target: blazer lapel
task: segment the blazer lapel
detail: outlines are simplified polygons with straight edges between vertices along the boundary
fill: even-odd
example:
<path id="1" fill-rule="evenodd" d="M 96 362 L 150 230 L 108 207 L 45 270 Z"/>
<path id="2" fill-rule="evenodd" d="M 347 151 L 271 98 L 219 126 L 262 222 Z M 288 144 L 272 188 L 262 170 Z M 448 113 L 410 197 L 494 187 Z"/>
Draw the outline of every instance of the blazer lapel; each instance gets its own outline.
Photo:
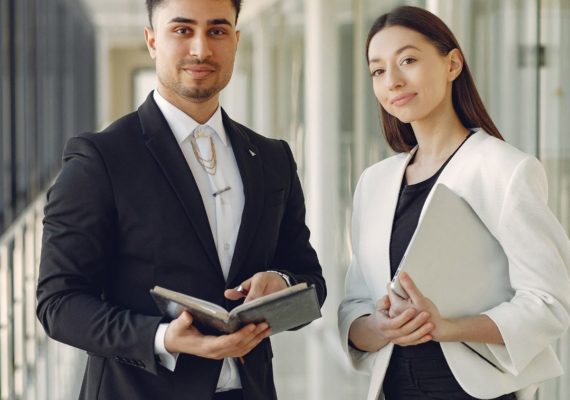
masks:
<path id="1" fill-rule="evenodd" d="M 386 293 L 386 283 L 391 280 L 390 267 L 390 244 L 393 222 L 402 181 L 407 166 L 414 151 L 393 158 L 393 165 L 374 175 L 375 170 L 371 168 L 372 175 L 367 177 L 369 190 L 361 195 L 366 198 L 367 211 L 361 214 L 367 219 L 362 222 L 363 226 L 360 237 L 363 243 L 362 251 L 367 253 L 364 258 L 369 264 L 363 269 L 368 276 L 368 280 L 375 289 L 375 296 L 380 297 Z"/>
<path id="2" fill-rule="evenodd" d="M 242 180 L 245 200 L 243 213 L 227 281 L 230 283 L 236 276 L 254 239 L 262 213 L 264 202 L 264 180 L 261 157 L 256 146 L 251 143 L 247 134 L 241 126 L 230 119 L 223 109 L 222 111 L 223 121 L 230 140 Z"/>
<path id="3" fill-rule="evenodd" d="M 179 199 L 199 238 L 212 264 L 219 270 L 220 276 L 223 276 L 214 241 L 200 192 L 184 156 L 170 128 L 152 97 L 152 93 L 141 106 L 138 111 L 143 133 L 146 139 L 146 145 L 162 170 L 166 178 Z"/>

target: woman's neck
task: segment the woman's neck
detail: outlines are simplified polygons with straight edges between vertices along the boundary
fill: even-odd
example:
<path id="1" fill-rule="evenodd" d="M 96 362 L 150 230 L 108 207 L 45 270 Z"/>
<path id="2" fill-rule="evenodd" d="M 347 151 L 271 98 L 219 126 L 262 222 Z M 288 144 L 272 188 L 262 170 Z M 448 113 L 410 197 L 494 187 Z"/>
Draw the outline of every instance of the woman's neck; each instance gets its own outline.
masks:
<path id="1" fill-rule="evenodd" d="M 414 158 L 414 163 L 423 164 L 436 164 L 445 161 L 458 147 L 466 138 L 469 130 L 465 128 L 455 113 L 448 118 L 440 118 L 436 121 L 426 121 L 411 123 L 418 143 L 418 148 Z"/>
<path id="2" fill-rule="evenodd" d="M 413 159 L 408 166 L 406 170 L 406 180 L 409 185 L 418 183 L 427 179 L 437 172 L 445 162 L 455 151 L 458 148 L 468 135 L 468 129 L 465 128 L 454 112 L 452 117 L 447 119 L 441 118 L 434 122 L 430 123 L 424 121 L 411 123 L 418 143 L 418 147 Z"/>

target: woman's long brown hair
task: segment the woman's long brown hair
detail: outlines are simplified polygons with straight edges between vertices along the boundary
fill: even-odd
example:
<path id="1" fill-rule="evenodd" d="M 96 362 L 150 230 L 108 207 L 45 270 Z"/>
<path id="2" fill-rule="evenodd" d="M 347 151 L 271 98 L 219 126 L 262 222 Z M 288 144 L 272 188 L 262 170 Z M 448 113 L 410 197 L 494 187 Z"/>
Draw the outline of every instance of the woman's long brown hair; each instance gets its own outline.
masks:
<path id="1" fill-rule="evenodd" d="M 463 53 L 455 36 L 443 21 L 435 15 L 428 11 L 418 7 L 408 6 L 400 6 L 378 18 L 374 23 L 369 32 L 366 45 L 366 56 L 369 63 L 368 50 L 373 37 L 384 28 L 392 26 L 401 26 L 415 31 L 423 35 L 439 50 L 442 55 L 447 55 L 452 49 L 458 49 L 464 61 L 462 71 L 454 81 L 452 85 L 452 101 L 454 109 L 463 125 L 468 128 L 480 127 L 491 135 L 504 140 L 489 115 L 480 97 Z M 410 123 L 404 123 L 388 113 L 380 106 L 383 129 L 389 146 L 396 152 L 408 152 L 418 143 Z"/>

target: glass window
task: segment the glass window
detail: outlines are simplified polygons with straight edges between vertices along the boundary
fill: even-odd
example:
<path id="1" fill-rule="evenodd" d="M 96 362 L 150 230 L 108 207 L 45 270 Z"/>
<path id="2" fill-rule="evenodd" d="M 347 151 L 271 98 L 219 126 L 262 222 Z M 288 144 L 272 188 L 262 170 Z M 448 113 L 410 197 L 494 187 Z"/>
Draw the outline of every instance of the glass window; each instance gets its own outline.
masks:
<path id="1" fill-rule="evenodd" d="M 542 62 L 540 66 L 540 128 L 539 155 L 547 170 L 549 177 L 549 192 L 550 204 L 554 211 L 563 222 L 567 232 L 570 232 L 570 137 L 568 130 L 570 123 L 570 79 L 568 72 L 570 68 L 570 5 L 568 1 L 558 0 L 543 3 L 541 11 L 541 42 Z"/>
<path id="2" fill-rule="evenodd" d="M 7 41 L 8 37 L 7 8 L 7 1 L 0 1 L 0 234 L 4 230 L 5 208 L 5 178 L 4 157 L 5 137 L 7 133 L 6 124 L 7 116 L 5 112 L 5 103 L 7 105 L 5 89 L 9 86 L 6 84 L 8 80 L 6 76 L 7 62 L 6 50 L 8 46 Z"/>
<path id="3" fill-rule="evenodd" d="M 549 183 L 549 205 L 562 223 L 567 233 L 570 233 L 570 137 L 569 133 L 570 121 L 570 64 L 570 2 L 565 0 L 540 1 L 540 43 L 542 56 L 539 73 L 540 82 L 539 101 L 539 156 L 547 172 Z M 570 398 L 570 380 L 563 377 L 548 382 L 540 388 L 539 400 Z M 570 332 L 554 345 L 566 372 L 570 367 Z"/>
<path id="4" fill-rule="evenodd" d="M 538 85 L 537 72 L 537 45 L 538 41 L 536 0 L 510 1 L 498 2 L 490 0 L 473 0 L 461 3 L 453 19 L 446 21 L 453 30 L 463 35 L 459 39 L 466 52 L 466 57 L 483 100 L 498 128 L 508 142 L 531 154 L 537 154 L 537 89 Z"/>
<path id="5" fill-rule="evenodd" d="M 13 45 L 13 17 L 14 1 L 1 1 L 0 6 L 0 98 L 0 137 L 1 145 L 0 160 L 0 208 L 1 212 L 0 225 L 0 232 L 4 231 L 13 216 L 13 204 L 12 200 L 13 196 L 12 175 L 13 168 L 12 161 L 12 145 L 13 141 L 12 118 L 12 79 L 13 61 L 12 57 Z"/>

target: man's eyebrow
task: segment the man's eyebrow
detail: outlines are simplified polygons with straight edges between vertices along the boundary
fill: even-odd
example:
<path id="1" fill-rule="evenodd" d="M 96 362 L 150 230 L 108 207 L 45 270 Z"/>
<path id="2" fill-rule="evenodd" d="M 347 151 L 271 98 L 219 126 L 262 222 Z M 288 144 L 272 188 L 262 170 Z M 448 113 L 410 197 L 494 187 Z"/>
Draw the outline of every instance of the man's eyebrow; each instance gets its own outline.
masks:
<path id="1" fill-rule="evenodd" d="M 198 21 L 190 18 L 180 17 L 175 17 L 170 20 L 169 23 L 182 23 L 186 24 L 197 25 Z M 209 25 L 225 25 L 234 26 L 231 22 L 224 18 L 215 18 L 217 19 L 212 19 L 207 21 L 208 26 Z"/>
<path id="2" fill-rule="evenodd" d="M 411 45 L 407 45 L 403 46 L 397 50 L 396 50 L 394 54 L 397 55 L 408 49 L 414 49 L 421 52 L 421 51 L 418 47 Z M 382 60 L 378 58 L 373 58 L 375 59 L 370 59 L 369 63 L 379 62 Z"/>

